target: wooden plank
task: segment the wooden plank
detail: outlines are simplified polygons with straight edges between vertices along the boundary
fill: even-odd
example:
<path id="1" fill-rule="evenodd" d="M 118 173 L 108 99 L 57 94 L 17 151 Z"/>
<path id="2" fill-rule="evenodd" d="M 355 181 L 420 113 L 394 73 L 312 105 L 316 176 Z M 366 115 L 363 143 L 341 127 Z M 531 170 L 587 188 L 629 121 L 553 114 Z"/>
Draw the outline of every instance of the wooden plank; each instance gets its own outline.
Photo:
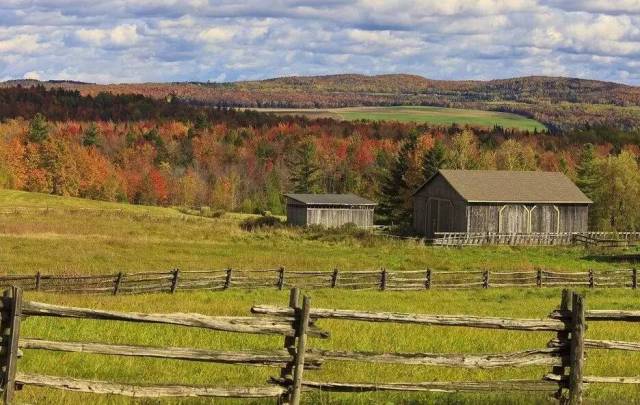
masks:
<path id="1" fill-rule="evenodd" d="M 152 314 L 129 312 L 123 312 L 71 307 L 36 302 L 24 301 L 22 315 L 41 316 L 49 316 L 71 318 L 98 319 L 106 320 L 151 323 L 169 324 L 223 331 L 247 333 L 266 334 L 294 335 L 295 331 L 293 327 L 294 316 L 282 318 L 242 317 L 234 317 L 212 316 L 197 314 L 174 313 L 168 314 Z M 309 330 L 310 335 L 318 337 L 328 337 L 329 333 L 312 326 Z"/>
<path id="2" fill-rule="evenodd" d="M 570 348 L 570 363 L 569 386 L 569 396 L 568 405 L 578 405 L 582 403 L 584 364 L 584 342 L 586 329 L 586 325 L 584 305 L 584 298 L 580 295 L 574 293 L 572 304 L 572 311 L 573 317 L 572 324 Z"/>
<path id="3" fill-rule="evenodd" d="M 525 367 L 537 365 L 555 366 L 564 364 L 568 358 L 568 350 L 562 346 L 552 348 L 531 350 L 509 353 L 481 354 L 417 353 L 383 353 L 335 351 L 316 349 L 312 349 L 307 352 L 324 360 L 345 361 L 354 361 L 372 363 L 382 363 L 416 365 L 441 366 L 480 369 L 486 369 L 504 367 Z"/>
<path id="4" fill-rule="evenodd" d="M 640 311 L 626 310 L 585 310 L 585 317 L 587 321 L 610 321 L 633 322 L 640 322 Z M 554 319 L 570 319 L 570 314 L 568 311 L 556 310 L 551 313 L 550 317 Z"/>
<path id="5" fill-rule="evenodd" d="M 18 346 L 20 331 L 20 324 L 22 312 L 22 290 L 16 287 L 12 287 L 4 292 L 5 302 L 8 302 L 9 307 L 5 313 L 8 317 L 6 320 L 2 319 L 4 328 L 2 335 L 6 356 L 3 366 L 4 381 L 2 382 L 3 386 L 3 397 L 5 405 L 13 403 L 16 383 L 16 374 L 18 355 Z M 4 341 L 6 337 L 6 344 Z"/>
<path id="6" fill-rule="evenodd" d="M 158 358 L 228 364 L 235 364 L 278 367 L 282 367 L 292 360 L 293 356 L 287 350 L 269 351 L 227 351 L 174 347 L 156 347 L 80 342 L 66 342 L 27 338 L 20 338 L 19 347 L 26 350 L 41 350 L 123 356 Z M 320 366 L 322 360 L 312 354 L 306 358 L 306 367 L 315 368 Z"/>
<path id="7" fill-rule="evenodd" d="M 285 336 L 284 341 L 284 348 L 291 357 L 291 359 L 280 371 L 280 377 L 289 380 L 293 380 L 293 371 L 294 367 L 296 335 L 291 336 Z M 300 307 L 299 302 L 300 291 L 297 287 L 290 290 L 289 303 L 289 307 L 295 310 Z M 288 386 L 286 392 L 281 397 L 279 402 L 284 405 L 285 404 L 290 404 L 291 390 L 290 386 Z"/>
<path id="8" fill-rule="evenodd" d="M 496 329 L 538 331 L 563 331 L 568 329 L 568 325 L 558 320 L 552 319 L 522 319 L 472 316 L 468 315 L 434 315 L 386 312 L 374 312 L 350 310 L 311 308 L 311 318 L 326 318 L 373 322 L 388 322 L 445 326 L 459 326 Z M 278 316 L 293 316 L 293 312 L 290 308 L 264 305 L 258 305 L 251 308 L 253 313 Z"/>
<path id="9" fill-rule="evenodd" d="M 16 377 L 16 383 L 24 385 L 38 386 L 69 391 L 99 394 L 111 394 L 137 398 L 184 397 L 221 397 L 244 398 L 257 398 L 276 397 L 282 394 L 284 388 L 277 386 L 253 387 L 227 387 L 223 388 L 205 387 L 197 387 L 174 385 L 139 386 L 101 381 L 70 378 L 24 373 L 18 373 Z"/>
<path id="10" fill-rule="evenodd" d="M 587 384 L 594 383 L 617 384 L 640 384 L 640 377 L 613 376 L 583 376 L 582 382 Z M 567 378 L 566 376 L 559 376 L 554 374 L 550 374 L 543 377 L 547 380 L 552 381 L 562 382 L 566 382 Z"/>
<path id="11" fill-rule="evenodd" d="M 171 282 L 171 286 L 170 291 L 172 294 L 175 293 L 178 287 L 178 283 L 180 275 L 180 270 L 176 268 L 173 272 L 173 276 Z"/>
<path id="12" fill-rule="evenodd" d="M 306 347 L 307 335 L 310 319 L 310 298 L 306 296 L 303 299 L 302 308 L 298 311 L 299 317 L 297 317 L 297 341 L 293 379 L 291 388 L 290 403 L 293 405 L 299 405 L 301 398 L 302 379 L 303 379 L 305 357 L 306 353 Z"/>
<path id="13" fill-rule="evenodd" d="M 584 342 L 585 348 L 590 349 L 620 350 L 627 351 L 640 351 L 640 342 L 617 341 L 609 340 L 601 340 L 585 339 Z M 561 341 L 557 339 L 552 339 L 548 344 L 549 347 L 558 347 L 567 346 L 567 341 Z"/>
<path id="14" fill-rule="evenodd" d="M 409 392 L 489 392 L 512 391 L 547 392 L 555 392 L 558 387 L 558 382 L 547 380 L 510 380 L 473 382 L 459 381 L 454 381 L 406 383 L 401 382 L 395 383 L 359 383 L 337 382 L 320 382 L 305 380 L 302 386 L 309 389 L 318 389 L 323 391 L 342 392 L 398 391 Z M 277 379 L 273 382 L 279 382 Z"/>
<path id="15" fill-rule="evenodd" d="M 119 273 L 118 273 L 117 277 L 114 283 L 113 291 L 113 295 L 117 295 L 120 288 L 121 283 L 123 278 L 123 273 L 121 272 Z"/>

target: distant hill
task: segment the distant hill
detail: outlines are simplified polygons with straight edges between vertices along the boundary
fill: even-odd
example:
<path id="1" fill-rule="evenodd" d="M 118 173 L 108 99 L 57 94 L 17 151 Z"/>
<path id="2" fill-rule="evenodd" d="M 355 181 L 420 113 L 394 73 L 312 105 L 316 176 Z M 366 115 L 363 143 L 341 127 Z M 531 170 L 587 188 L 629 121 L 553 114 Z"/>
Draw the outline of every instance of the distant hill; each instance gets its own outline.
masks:
<path id="1" fill-rule="evenodd" d="M 94 96 L 102 92 L 121 94 L 135 93 L 159 99 L 176 97 L 187 102 L 220 106 L 243 107 L 296 108 L 328 108 L 362 106 L 407 105 L 426 105 L 512 112 L 536 119 L 555 131 L 592 126 L 609 126 L 625 129 L 640 129 L 640 87 L 609 82 L 572 78 L 535 76 L 485 81 L 453 81 L 433 80 L 414 75 L 394 74 L 371 76 L 355 74 L 341 74 L 324 76 L 300 76 L 228 83 L 202 83 L 198 82 L 166 83 L 112 84 L 104 85 L 66 81 L 39 82 L 32 80 L 22 80 L 3 82 L 0 86 L 30 86 L 41 84 L 49 88 L 61 87 Z"/>

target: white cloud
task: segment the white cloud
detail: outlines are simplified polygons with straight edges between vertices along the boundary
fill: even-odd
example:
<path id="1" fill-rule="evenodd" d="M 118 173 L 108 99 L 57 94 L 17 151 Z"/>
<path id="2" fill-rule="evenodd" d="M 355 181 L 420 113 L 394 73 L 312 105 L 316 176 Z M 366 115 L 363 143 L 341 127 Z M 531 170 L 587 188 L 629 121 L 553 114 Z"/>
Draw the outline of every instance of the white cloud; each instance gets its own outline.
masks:
<path id="1" fill-rule="evenodd" d="M 231 41 L 234 38 L 235 32 L 233 29 L 225 27 L 212 27 L 200 32 L 199 37 L 202 40 L 209 43 L 223 43 Z"/>
<path id="2" fill-rule="evenodd" d="M 115 81 L 233 80 L 295 74 L 408 72 L 438 79 L 496 78 L 534 74 L 575 75 L 640 84 L 640 0 L 597 1 L 591 0 L 248 0 L 106 0 L 91 3 L 81 0 L 2 0 L 0 4 L 0 77 L 23 77 L 26 72 L 39 74 L 42 79 L 60 78 L 100 82 Z"/>
<path id="3" fill-rule="evenodd" d="M 24 79 L 28 79 L 39 80 L 41 79 L 41 75 L 39 72 L 35 71 L 28 71 L 30 72 L 26 72 L 23 76 Z"/>

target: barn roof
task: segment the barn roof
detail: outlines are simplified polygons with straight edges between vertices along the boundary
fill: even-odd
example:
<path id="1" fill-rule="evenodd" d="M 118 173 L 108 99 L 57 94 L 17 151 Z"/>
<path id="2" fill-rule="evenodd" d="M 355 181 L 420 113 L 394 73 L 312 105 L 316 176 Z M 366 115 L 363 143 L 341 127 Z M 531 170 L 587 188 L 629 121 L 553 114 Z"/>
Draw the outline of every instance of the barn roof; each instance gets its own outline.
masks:
<path id="1" fill-rule="evenodd" d="M 375 206 L 377 203 L 353 194 L 285 194 L 286 197 L 304 205 L 343 205 L 347 206 L 354 205 L 368 205 Z"/>
<path id="2" fill-rule="evenodd" d="M 441 170 L 427 181 L 420 189 L 427 185 L 434 177 L 441 175 L 462 198 L 469 202 L 524 203 L 553 203 L 576 204 L 588 204 L 593 203 L 567 176 L 560 172 L 526 171 L 471 170 L 470 170 Z"/>

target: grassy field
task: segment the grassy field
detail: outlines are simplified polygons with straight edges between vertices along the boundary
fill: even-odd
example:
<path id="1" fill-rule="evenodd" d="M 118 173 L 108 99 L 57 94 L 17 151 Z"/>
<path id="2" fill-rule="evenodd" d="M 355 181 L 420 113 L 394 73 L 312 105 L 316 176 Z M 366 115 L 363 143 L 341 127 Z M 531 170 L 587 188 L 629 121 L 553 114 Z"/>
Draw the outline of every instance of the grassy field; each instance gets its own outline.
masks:
<path id="1" fill-rule="evenodd" d="M 291 115 L 303 115 L 315 118 L 326 117 L 345 120 L 369 120 L 378 121 L 382 120 L 389 121 L 428 123 L 435 125 L 449 126 L 453 124 L 483 127 L 491 127 L 498 125 L 507 128 L 514 128 L 531 131 L 538 130 L 545 130 L 545 126 L 538 121 L 516 114 L 490 111 L 424 106 L 393 106 L 391 107 L 354 107 L 331 109 L 257 109 L 259 110 Z"/>
<path id="2" fill-rule="evenodd" d="M 329 271 L 336 266 L 346 269 L 416 269 L 428 266 L 437 269 L 531 269 L 535 267 L 571 271 L 614 266 L 585 258 L 591 253 L 581 248 L 486 248 L 454 249 L 427 247 L 406 241 L 393 241 L 378 237 L 359 238 L 328 232 L 309 232 L 287 228 L 274 231 L 247 232 L 238 227 L 243 215 L 231 214 L 215 219 L 184 215 L 173 209 L 112 204 L 12 191 L 0 191 L 0 264 L 2 273 L 102 273 L 120 271 L 221 268 L 228 266 L 248 269 L 271 268 L 284 265 L 291 269 Z M 308 291 L 314 306 L 354 309 L 542 318 L 559 304 L 560 290 L 515 289 L 401 292 L 325 290 Z M 137 383 L 172 383 L 202 385 L 261 385 L 278 371 L 273 369 L 149 359 L 120 358 L 98 355 L 26 351 L 18 366 L 20 371 Z M 344 321 L 320 321 L 320 325 L 334 334 L 328 341 L 311 340 L 311 347 L 341 350 L 427 352 L 503 352 L 544 347 L 553 334 L 361 323 Z M 22 336 L 60 340 L 221 349 L 273 349 L 281 346 L 281 338 L 206 331 L 162 325 L 139 325 L 115 322 L 29 318 L 23 324 Z M 224 292 L 203 292 L 125 296 L 62 295 L 28 292 L 27 299 L 77 306 L 141 312 L 192 312 L 215 315 L 247 315 L 252 304 L 287 304 L 287 292 L 272 290 L 232 290 Z M 410 381 L 539 378 L 549 370 L 545 367 L 476 371 L 445 368 L 329 362 L 321 370 L 307 372 L 310 379 L 329 381 Z M 549 397 L 532 395 L 368 394 L 355 395 L 307 393 L 305 403 L 550 403 Z M 131 401 L 125 398 L 88 395 L 26 387 L 18 396 L 20 403 L 43 404 L 207 403 L 204 399 Z M 634 353 L 591 351 L 587 361 L 589 375 L 640 375 L 640 355 Z M 586 291 L 588 308 L 640 309 L 640 295 L 630 289 Z M 589 388 L 586 399 L 593 403 L 628 403 L 628 397 L 639 397 L 640 390 L 631 386 L 607 386 L 595 384 Z M 588 338 L 640 341 L 640 326 L 606 323 L 590 324 Z"/>

